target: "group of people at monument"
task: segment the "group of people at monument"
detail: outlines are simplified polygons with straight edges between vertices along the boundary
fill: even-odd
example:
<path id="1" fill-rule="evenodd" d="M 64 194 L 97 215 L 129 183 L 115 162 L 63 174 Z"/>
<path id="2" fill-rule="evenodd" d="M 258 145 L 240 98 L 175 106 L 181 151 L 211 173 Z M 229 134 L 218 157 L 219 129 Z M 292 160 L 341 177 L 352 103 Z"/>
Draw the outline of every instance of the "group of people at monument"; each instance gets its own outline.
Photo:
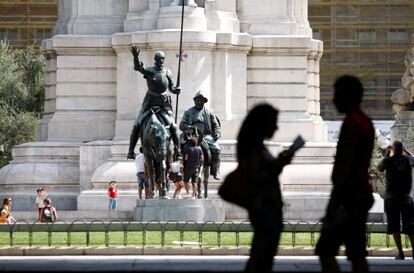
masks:
<path id="1" fill-rule="evenodd" d="M 183 169 L 182 174 L 185 185 L 191 181 L 193 192 L 193 197 L 201 198 L 201 182 L 204 187 L 204 198 L 208 198 L 208 179 L 211 172 L 215 179 L 220 179 L 220 147 L 218 143 L 220 136 L 220 123 L 216 115 L 204 105 L 209 101 L 202 91 L 197 91 L 193 98 L 194 106 L 185 111 L 179 126 L 182 132 L 181 137 L 177 131 L 177 126 L 174 121 L 171 99 L 167 91 L 179 95 L 182 89 L 174 84 L 171 71 L 164 66 L 165 56 L 164 52 L 157 52 L 154 57 L 154 66 L 146 67 L 139 59 L 139 50 L 135 47 L 131 47 L 135 70 L 141 73 L 146 80 L 148 88 L 140 111 L 134 123 L 130 138 L 129 148 L 127 158 L 135 159 L 136 155 L 134 151 L 139 138 L 141 138 L 141 152 L 140 161 L 145 161 L 145 171 L 142 167 L 142 162 L 137 165 L 137 172 L 139 183 L 147 183 L 147 189 L 146 198 L 154 197 L 157 186 L 160 198 L 166 196 L 168 177 L 167 173 L 173 162 L 183 160 Z M 181 181 L 176 180 L 181 176 L 174 175 L 173 182 L 178 188 L 173 196 L 178 197 L 181 187 Z M 170 139 L 173 143 L 173 153 L 170 148 Z M 198 177 L 202 168 L 203 178 Z M 146 182 L 141 182 L 146 179 Z"/>
<path id="2" fill-rule="evenodd" d="M 35 202 L 35 207 L 38 213 L 38 220 L 41 222 L 55 222 L 57 219 L 57 212 L 56 208 L 52 205 L 51 199 L 47 197 L 46 189 L 40 188 L 36 190 L 37 196 Z"/>
<path id="3" fill-rule="evenodd" d="M 34 203 L 37 218 L 39 222 L 43 223 L 52 222 L 56 222 L 57 218 L 57 212 L 55 207 L 53 207 L 50 198 L 48 198 L 46 192 L 42 187 L 36 190 L 37 195 L 35 201 L 35 205 Z M 5 197 L 3 201 L 2 205 L 0 209 L 0 224 L 13 224 L 18 223 L 12 213 L 12 207 L 13 199 L 10 197 Z"/>

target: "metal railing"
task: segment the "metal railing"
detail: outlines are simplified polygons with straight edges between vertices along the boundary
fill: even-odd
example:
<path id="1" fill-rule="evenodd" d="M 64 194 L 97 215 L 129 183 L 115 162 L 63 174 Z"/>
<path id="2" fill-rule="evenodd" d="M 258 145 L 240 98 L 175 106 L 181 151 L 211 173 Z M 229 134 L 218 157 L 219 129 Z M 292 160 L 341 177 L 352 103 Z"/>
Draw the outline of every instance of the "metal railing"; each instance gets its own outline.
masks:
<path id="1" fill-rule="evenodd" d="M 75 220 L 71 222 L 59 221 L 52 223 L 44 223 L 23 221 L 12 224 L 0 224 L 0 235 L 4 235 L 8 233 L 8 244 L 3 241 L 2 244 L 12 246 L 18 245 L 33 246 L 34 242 L 33 236 L 39 233 L 47 233 L 47 246 L 53 246 L 53 234 L 61 233 L 66 233 L 65 244 L 69 247 L 73 245 L 71 236 L 75 233 L 83 233 L 85 238 L 84 245 L 91 246 L 91 235 L 95 233 L 104 233 L 104 244 L 107 248 L 111 245 L 110 240 L 110 236 L 111 232 L 121 232 L 123 235 L 122 243 L 118 244 L 123 246 L 132 245 L 128 240 L 128 236 L 134 232 L 141 232 L 141 242 L 132 244 L 135 246 L 140 245 L 143 247 L 154 243 L 149 242 L 147 237 L 150 233 L 159 232 L 159 243 L 155 243 L 162 247 L 166 246 L 166 234 L 170 232 L 178 233 L 179 238 L 177 244 L 182 247 L 187 244 L 185 241 L 185 233 L 191 233 L 196 234 L 197 242 L 193 244 L 199 247 L 205 246 L 203 235 L 207 233 L 215 233 L 216 237 L 215 246 L 222 247 L 223 245 L 222 235 L 230 233 L 234 234 L 234 241 L 230 245 L 238 247 L 242 245 L 248 246 L 250 243 L 243 244 L 240 239 L 241 234 L 249 233 L 252 234 L 253 229 L 249 222 L 233 222 L 229 221 L 223 222 L 210 222 L 198 223 L 193 221 L 181 222 L 172 221 L 166 222 L 151 221 L 149 222 L 139 222 L 115 220 L 107 222 L 96 220 L 89 222 L 81 220 Z M 321 229 L 321 222 L 315 222 L 301 221 L 297 222 L 284 221 L 284 226 L 283 233 L 289 236 L 290 245 L 294 247 L 298 245 L 298 234 L 302 233 L 309 237 L 310 246 L 315 246 L 316 237 L 319 233 Z M 372 234 L 383 234 L 385 237 L 385 243 L 386 247 L 390 247 L 390 239 L 386 232 L 386 224 L 380 223 L 367 223 L 367 247 L 371 247 L 371 242 Z M 15 243 L 15 235 L 20 233 L 28 233 L 28 238 L 27 243 Z M 408 241 L 406 237 L 405 244 L 408 248 Z"/>

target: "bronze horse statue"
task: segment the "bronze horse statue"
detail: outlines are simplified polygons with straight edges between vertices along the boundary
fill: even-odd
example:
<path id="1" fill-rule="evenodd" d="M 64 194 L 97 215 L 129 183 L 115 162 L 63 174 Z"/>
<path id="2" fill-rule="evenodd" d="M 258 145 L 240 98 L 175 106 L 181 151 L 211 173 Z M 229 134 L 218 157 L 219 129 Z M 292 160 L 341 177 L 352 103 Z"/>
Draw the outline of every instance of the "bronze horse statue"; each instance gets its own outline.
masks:
<path id="1" fill-rule="evenodd" d="M 155 190 L 157 188 L 159 192 L 159 198 L 167 198 L 168 186 L 167 172 L 168 168 L 167 164 L 172 160 L 168 160 L 172 157 L 171 141 L 171 137 L 168 130 L 168 126 L 166 126 L 161 122 L 162 118 L 158 117 L 156 108 L 151 109 L 151 113 L 144 123 L 143 129 L 141 133 L 141 136 L 143 152 L 147 166 L 149 189 L 149 196 L 151 199 L 156 197 Z"/>

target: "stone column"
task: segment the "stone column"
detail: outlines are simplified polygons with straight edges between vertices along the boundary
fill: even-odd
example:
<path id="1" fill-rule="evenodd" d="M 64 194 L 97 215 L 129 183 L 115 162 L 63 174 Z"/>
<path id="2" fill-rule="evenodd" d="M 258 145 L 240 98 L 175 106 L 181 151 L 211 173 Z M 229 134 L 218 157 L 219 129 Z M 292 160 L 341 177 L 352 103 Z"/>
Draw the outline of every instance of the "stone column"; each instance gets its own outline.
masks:
<path id="1" fill-rule="evenodd" d="M 254 35 L 297 35 L 298 24 L 295 21 L 295 0 L 261 0 L 259 5 L 257 1 L 245 0 L 239 0 L 237 3 L 237 11 L 241 25 L 241 31 L 247 32 Z"/>
<path id="2" fill-rule="evenodd" d="M 260 103 L 269 103 L 280 110 L 278 125 L 279 129 L 271 139 L 286 149 L 299 133 L 306 141 L 306 147 L 299 150 L 291 164 L 283 169 L 280 179 L 283 189 L 285 208 L 285 217 L 289 219 L 318 219 L 323 215 L 331 186 L 330 177 L 335 146 L 324 143 L 327 139 L 327 133 L 326 126 L 319 114 L 319 60 L 323 52 L 322 42 L 312 39 L 307 16 L 307 1 L 301 0 L 262 0 L 259 5 L 255 0 L 238 0 L 237 9 L 241 27 L 241 31 L 246 31 L 252 35 L 252 48 L 247 57 L 247 107 L 251 108 Z"/>
<path id="3" fill-rule="evenodd" d="M 260 102 L 268 102 L 280 109 L 280 129 L 273 140 L 280 141 L 290 141 L 299 133 L 308 141 L 326 141 L 327 137 L 326 127 L 319 114 L 319 59 L 322 53 L 322 43 L 312 39 L 307 16 L 307 1 L 291 0 L 266 0 L 260 5 L 250 0 L 240 0 L 237 7 L 242 31 L 247 31 L 253 35 L 253 44 L 252 49 L 248 56 L 247 101 L 249 109 Z"/>
<path id="4" fill-rule="evenodd" d="M 187 6 L 193 7 L 197 7 L 197 5 L 194 0 L 171 0 L 170 6 L 178 6 L 182 5 L 182 1 L 184 1 L 184 5 Z"/>
<path id="5" fill-rule="evenodd" d="M 74 5 L 74 0 L 68 0 L 64 1 L 62 0 L 58 0 L 57 6 L 58 12 L 58 19 L 55 26 L 54 31 L 53 29 L 54 34 L 67 34 L 68 32 L 68 24 L 71 19 L 73 14 L 74 14 L 74 9 L 75 3 Z"/>
<path id="6" fill-rule="evenodd" d="M 116 87 L 115 78 L 116 65 L 110 37 L 102 36 L 68 36 L 58 35 L 53 38 L 43 42 L 42 48 L 48 57 L 47 94 L 46 92 L 45 109 L 47 114 L 42 121 L 42 140 L 53 141 L 88 141 L 106 139 L 110 139 L 114 136 L 115 116 L 115 91 Z"/>
<path id="7" fill-rule="evenodd" d="M 296 34 L 301 35 L 310 36 L 312 35 L 312 31 L 308 20 L 308 0 L 295 0 L 295 8 L 294 13 L 295 19 L 298 25 L 298 33 Z"/>
<path id="8" fill-rule="evenodd" d="M 157 22 L 160 6 L 160 0 L 129 0 L 129 8 L 128 12 L 127 17 L 124 23 L 124 31 L 127 32 L 147 30 L 156 29 L 157 27 Z"/>
<path id="9" fill-rule="evenodd" d="M 56 33 L 69 34 L 82 34 L 105 35 L 123 31 L 124 20 L 128 10 L 128 0 L 58 0 L 58 15 L 59 17 L 56 28 Z"/>
<path id="10" fill-rule="evenodd" d="M 225 32 L 236 33 L 240 32 L 240 23 L 237 17 L 236 8 L 236 0 L 205 0 L 205 13 L 207 20 L 207 24 L 208 30 L 212 31 Z"/>
<path id="11" fill-rule="evenodd" d="M 181 1 L 171 1 L 168 5 L 164 5 L 160 7 L 160 12 L 157 23 L 157 29 L 180 29 L 181 25 L 181 14 L 182 12 Z M 193 0 L 189 0 L 186 4 L 184 8 L 184 14 L 185 18 L 184 23 L 184 29 L 190 29 L 199 31 L 203 31 L 207 30 L 207 21 L 204 12 L 204 8 L 199 8 Z"/>

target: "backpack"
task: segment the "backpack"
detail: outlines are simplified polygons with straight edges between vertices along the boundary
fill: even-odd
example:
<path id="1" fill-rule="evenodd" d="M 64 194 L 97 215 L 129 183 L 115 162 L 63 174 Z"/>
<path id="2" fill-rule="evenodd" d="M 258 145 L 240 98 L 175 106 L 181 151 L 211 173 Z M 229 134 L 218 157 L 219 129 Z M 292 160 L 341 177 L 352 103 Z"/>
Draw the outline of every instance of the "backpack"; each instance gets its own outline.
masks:
<path id="1" fill-rule="evenodd" d="M 43 211 L 43 221 L 46 222 L 53 222 L 53 209 L 50 207 L 45 207 Z"/>

